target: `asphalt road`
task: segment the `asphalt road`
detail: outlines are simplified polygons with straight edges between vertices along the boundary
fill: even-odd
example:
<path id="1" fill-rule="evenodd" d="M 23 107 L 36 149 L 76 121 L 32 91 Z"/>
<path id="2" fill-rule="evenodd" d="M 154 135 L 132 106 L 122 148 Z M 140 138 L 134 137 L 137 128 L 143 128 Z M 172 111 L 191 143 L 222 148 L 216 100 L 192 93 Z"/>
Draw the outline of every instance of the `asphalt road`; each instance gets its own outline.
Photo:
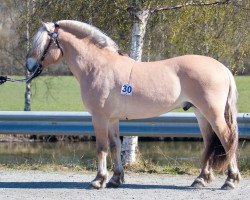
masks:
<path id="1" fill-rule="evenodd" d="M 221 199 L 236 200 L 234 199 L 245 200 L 250 199 L 250 177 L 244 177 L 236 189 L 228 191 L 220 190 L 220 186 L 223 184 L 226 177 L 222 176 L 217 177 L 216 180 L 207 187 L 202 189 L 194 189 L 189 186 L 195 178 L 194 176 L 181 175 L 175 176 L 167 175 L 145 174 L 126 173 L 125 177 L 126 181 L 120 188 L 114 189 L 110 189 L 92 190 L 86 189 L 89 183 L 95 176 L 95 174 L 90 174 L 67 172 L 53 172 L 31 171 L 7 170 L 2 169 L 0 172 L 0 200 L 30 200 L 50 199 L 57 200 L 74 200 L 83 199 L 90 200 L 109 199 L 124 200 L 136 199 L 145 200 L 150 199 L 163 200 L 161 199 L 187 200 L 191 199 L 196 200 L 201 199 L 210 200 Z"/>

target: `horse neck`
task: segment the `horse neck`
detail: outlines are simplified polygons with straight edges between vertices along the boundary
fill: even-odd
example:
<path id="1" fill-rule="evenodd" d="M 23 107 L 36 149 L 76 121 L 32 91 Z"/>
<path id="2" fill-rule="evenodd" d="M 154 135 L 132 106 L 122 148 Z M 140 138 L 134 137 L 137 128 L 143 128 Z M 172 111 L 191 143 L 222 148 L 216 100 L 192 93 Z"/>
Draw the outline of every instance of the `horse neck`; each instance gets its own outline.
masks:
<path id="1" fill-rule="evenodd" d="M 115 54 L 109 50 L 105 49 L 101 49 L 94 44 L 87 38 L 79 39 L 70 33 L 62 31 L 58 33 L 60 37 L 59 40 L 63 48 L 64 54 L 64 59 L 73 74 L 77 79 L 79 81 L 85 77 L 94 68 L 99 68 L 108 63 L 108 59 L 110 59 L 110 55 Z"/>

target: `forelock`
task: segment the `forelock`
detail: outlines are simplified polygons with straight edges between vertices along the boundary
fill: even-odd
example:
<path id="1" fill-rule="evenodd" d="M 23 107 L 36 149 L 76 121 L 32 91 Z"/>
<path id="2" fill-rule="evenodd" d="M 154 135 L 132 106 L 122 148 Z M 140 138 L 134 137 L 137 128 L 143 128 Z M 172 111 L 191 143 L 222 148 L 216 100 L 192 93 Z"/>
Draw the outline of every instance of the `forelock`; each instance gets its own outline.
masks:
<path id="1" fill-rule="evenodd" d="M 42 56 L 42 54 L 45 48 L 47 43 L 48 43 L 48 34 L 45 28 L 45 27 L 42 26 L 35 35 L 33 39 L 32 52 L 35 52 L 37 56 L 37 60 L 38 59 Z"/>

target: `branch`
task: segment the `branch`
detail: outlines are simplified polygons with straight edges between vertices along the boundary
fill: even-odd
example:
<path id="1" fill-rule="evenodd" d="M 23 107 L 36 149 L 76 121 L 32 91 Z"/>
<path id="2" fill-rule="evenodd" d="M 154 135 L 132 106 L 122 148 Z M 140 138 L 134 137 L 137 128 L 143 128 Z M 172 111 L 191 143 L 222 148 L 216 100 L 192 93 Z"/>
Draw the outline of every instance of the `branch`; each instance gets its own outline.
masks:
<path id="1" fill-rule="evenodd" d="M 150 12 L 153 13 L 161 11 L 169 10 L 173 10 L 182 8 L 188 6 L 202 6 L 219 5 L 231 3 L 230 0 L 217 0 L 213 2 L 195 2 L 191 1 L 187 3 L 177 5 L 173 6 L 167 6 L 159 8 L 151 9 Z"/>
<path id="2" fill-rule="evenodd" d="M 5 47 L 1 47 L 0 50 L 0 51 L 4 51 L 6 53 L 10 56 L 13 57 L 14 60 L 18 63 L 24 68 L 25 68 L 25 65 L 23 61 L 22 62 L 22 57 L 20 58 L 16 56 L 13 52 L 14 51 L 9 50 Z"/>
<path id="3" fill-rule="evenodd" d="M 237 0 L 236 2 L 234 1 L 233 0 L 233 5 L 236 7 L 241 9 L 242 10 L 250 11 L 250 8 L 247 8 L 242 5 L 239 4 Z"/>

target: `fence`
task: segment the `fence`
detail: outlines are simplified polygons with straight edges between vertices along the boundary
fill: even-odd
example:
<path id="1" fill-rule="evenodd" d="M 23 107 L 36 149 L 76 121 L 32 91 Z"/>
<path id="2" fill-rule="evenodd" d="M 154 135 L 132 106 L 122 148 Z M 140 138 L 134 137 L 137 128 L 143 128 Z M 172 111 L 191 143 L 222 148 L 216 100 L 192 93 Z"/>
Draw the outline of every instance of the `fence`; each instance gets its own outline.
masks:
<path id="1" fill-rule="evenodd" d="M 0 134 L 26 134 L 57 135 L 94 135 L 94 133 L 90 114 L 86 112 L 30 112 L 2 111 L 0 114 Z M 168 113 L 157 117 L 147 119 L 133 120 L 124 120 L 120 122 L 120 132 L 122 136 L 160 137 L 201 137 L 200 131 L 194 113 Z M 250 113 L 239 113 L 237 117 L 239 128 L 239 138 L 250 138 Z"/>

